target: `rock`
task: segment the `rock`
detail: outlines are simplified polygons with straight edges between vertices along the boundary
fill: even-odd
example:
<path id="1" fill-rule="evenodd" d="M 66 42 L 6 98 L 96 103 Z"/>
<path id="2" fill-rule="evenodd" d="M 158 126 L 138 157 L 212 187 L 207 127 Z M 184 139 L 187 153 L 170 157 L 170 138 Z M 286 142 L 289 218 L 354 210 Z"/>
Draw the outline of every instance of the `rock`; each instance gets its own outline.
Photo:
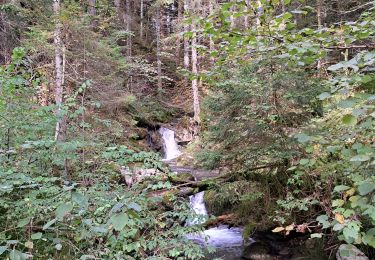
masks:
<path id="1" fill-rule="evenodd" d="M 157 131 L 151 131 L 149 134 L 149 142 L 150 148 L 156 151 L 160 151 L 163 147 L 163 141 L 161 136 L 159 132 Z"/>
<path id="2" fill-rule="evenodd" d="M 144 128 L 137 128 L 135 131 L 138 137 L 136 140 L 142 140 L 146 138 L 147 138 L 148 134 L 148 130 Z"/>
<path id="3" fill-rule="evenodd" d="M 271 254 L 272 250 L 271 246 L 266 243 L 260 242 L 255 242 L 247 246 L 246 246 L 242 254 L 242 259 L 255 260 L 271 260 L 276 258 Z"/>
<path id="4" fill-rule="evenodd" d="M 337 260 L 368 260 L 369 258 L 362 252 L 356 247 L 354 245 L 346 244 L 342 244 L 338 249 L 336 256 Z"/>
<path id="5" fill-rule="evenodd" d="M 195 180 L 194 176 L 190 173 L 188 172 L 183 172 L 176 174 L 171 177 L 171 181 L 174 183 L 184 183 L 188 182 L 193 181 Z"/>

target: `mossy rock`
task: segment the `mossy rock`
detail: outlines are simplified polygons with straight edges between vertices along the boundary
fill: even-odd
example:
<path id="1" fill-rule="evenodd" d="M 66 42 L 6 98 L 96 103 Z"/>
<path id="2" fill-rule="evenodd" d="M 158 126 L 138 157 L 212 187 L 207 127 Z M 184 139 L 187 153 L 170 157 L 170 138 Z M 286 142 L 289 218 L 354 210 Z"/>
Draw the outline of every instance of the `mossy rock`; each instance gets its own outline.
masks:
<path id="1" fill-rule="evenodd" d="M 174 183 L 184 183 L 192 181 L 196 180 L 195 179 L 194 177 L 191 173 L 187 172 L 181 172 L 183 173 L 179 173 L 176 175 L 171 176 L 171 181 Z"/>
<path id="2" fill-rule="evenodd" d="M 173 203 L 174 197 L 178 191 L 179 190 L 173 190 L 166 192 L 163 196 L 162 200 L 162 204 L 167 208 L 173 209 Z"/>

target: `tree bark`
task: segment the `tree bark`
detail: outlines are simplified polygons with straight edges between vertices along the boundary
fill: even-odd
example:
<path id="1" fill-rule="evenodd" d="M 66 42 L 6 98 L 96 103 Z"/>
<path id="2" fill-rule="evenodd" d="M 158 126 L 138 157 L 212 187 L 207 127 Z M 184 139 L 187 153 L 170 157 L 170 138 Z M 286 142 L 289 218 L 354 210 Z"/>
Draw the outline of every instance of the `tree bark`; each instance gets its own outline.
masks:
<path id="1" fill-rule="evenodd" d="M 192 54 L 191 53 L 192 71 L 193 77 L 192 84 L 193 100 L 194 120 L 197 130 L 196 128 L 195 134 L 197 134 L 199 130 L 200 118 L 200 103 L 199 99 L 198 78 L 198 56 L 196 46 L 197 42 L 196 23 L 193 18 L 193 20 L 191 25 L 191 29 L 193 33 L 191 46 L 191 50 Z M 194 10 L 199 10 L 199 1 L 201 0 L 195 0 L 194 5 Z"/>
<path id="2" fill-rule="evenodd" d="M 57 108 L 56 112 L 57 120 L 55 131 L 55 140 L 60 141 L 65 141 L 66 135 L 66 119 L 63 113 L 63 83 L 64 79 L 63 56 L 63 45 L 61 37 L 62 25 L 59 18 L 60 14 L 60 0 L 54 0 L 53 5 L 53 9 L 55 17 L 54 43 L 55 51 L 55 101 Z"/>
<path id="3" fill-rule="evenodd" d="M 63 96 L 64 91 L 63 87 L 64 83 L 64 71 L 65 63 L 64 50 L 64 46 L 62 40 L 62 24 L 59 17 L 61 11 L 60 0 L 54 0 L 53 5 L 53 10 L 55 18 L 54 42 L 55 54 L 55 102 L 57 107 L 56 112 L 57 121 L 55 129 L 55 140 L 58 142 L 66 142 L 67 120 L 64 114 L 63 107 L 64 103 Z M 64 170 L 63 177 L 66 178 L 68 177 L 68 162 L 66 158 L 64 160 Z"/>
<path id="4" fill-rule="evenodd" d="M 88 13 L 92 16 L 96 16 L 96 0 L 89 0 L 88 3 L 89 4 L 88 9 Z"/>
<path id="5" fill-rule="evenodd" d="M 189 70 L 190 65 L 189 50 L 190 49 L 189 38 L 187 35 L 184 35 L 184 68 L 188 70 Z M 184 0 L 184 13 L 185 19 L 187 19 L 189 10 L 189 0 Z M 190 31 L 190 28 L 189 24 L 185 24 L 184 27 L 184 32 L 185 34 Z"/>
<path id="6" fill-rule="evenodd" d="M 162 66 L 161 57 L 161 15 L 160 6 L 158 6 L 156 12 L 156 19 L 155 23 L 156 27 L 157 45 L 157 72 L 158 76 L 157 78 L 158 82 L 157 85 L 158 89 L 158 93 L 160 94 L 162 90 L 162 75 L 161 64 Z"/>
<path id="7" fill-rule="evenodd" d="M 210 53 L 213 53 L 215 50 L 214 42 L 213 37 L 211 34 L 209 37 L 209 47 Z M 212 15 L 214 11 L 214 5 L 216 5 L 215 0 L 209 0 L 209 15 Z M 210 56 L 211 67 L 212 66 L 214 66 L 215 62 L 215 58 L 214 56 Z"/>
<path id="8" fill-rule="evenodd" d="M 249 15 L 247 14 L 245 14 L 244 19 L 244 28 L 245 30 L 249 28 Z M 249 0 L 245 0 L 245 13 L 248 12 L 250 3 L 249 4 Z"/>
<path id="9" fill-rule="evenodd" d="M 131 11 L 130 2 L 132 0 L 126 0 L 126 30 L 128 34 L 127 39 L 127 55 L 129 59 L 131 58 L 132 54 L 132 43 L 131 26 L 131 19 L 132 15 Z"/>
<path id="10" fill-rule="evenodd" d="M 142 23 L 144 23 L 143 19 L 144 21 L 144 0 L 140 0 L 140 40 L 143 41 L 143 30 L 144 24 Z"/>
<path id="11" fill-rule="evenodd" d="M 176 32 L 177 36 L 176 45 L 176 66 L 178 67 L 180 64 L 180 60 L 181 42 L 181 34 L 180 36 L 181 31 L 180 26 L 181 26 L 183 7 L 182 0 L 178 0 L 177 2 L 178 6 L 177 5 L 178 12 L 177 17 Z"/>
<path id="12" fill-rule="evenodd" d="M 317 17 L 318 29 L 321 29 L 322 25 L 321 10 L 322 4 L 322 0 L 317 0 L 317 7 L 316 5 L 317 13 Z M 319 76 L 322 66 L 322 61 L 320 58 L 317 62 L 317 66 L 318 74 Z"/>
<path id="13" fill-rule="evenodd" d="M 263 12 L 263 9 L 262 4 L 260 0 L 257 0 L 257 9 L 256 24 L 258 29 L 259 29 L 261 25 L 261 21 L 260 18 Z"/>

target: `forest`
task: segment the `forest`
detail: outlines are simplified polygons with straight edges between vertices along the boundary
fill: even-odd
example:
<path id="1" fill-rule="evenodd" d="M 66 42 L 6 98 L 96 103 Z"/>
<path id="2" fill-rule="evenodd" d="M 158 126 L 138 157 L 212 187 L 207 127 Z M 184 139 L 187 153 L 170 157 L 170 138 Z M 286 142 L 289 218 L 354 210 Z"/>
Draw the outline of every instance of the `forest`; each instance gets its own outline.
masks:
<path id="1" fill-rule="evenodd" d="M 0 0 L 0 259 L 122 259 L 295 260 L 310 259 L 366 260 L 375 259 L 375 1 L 371 0 Z"/>

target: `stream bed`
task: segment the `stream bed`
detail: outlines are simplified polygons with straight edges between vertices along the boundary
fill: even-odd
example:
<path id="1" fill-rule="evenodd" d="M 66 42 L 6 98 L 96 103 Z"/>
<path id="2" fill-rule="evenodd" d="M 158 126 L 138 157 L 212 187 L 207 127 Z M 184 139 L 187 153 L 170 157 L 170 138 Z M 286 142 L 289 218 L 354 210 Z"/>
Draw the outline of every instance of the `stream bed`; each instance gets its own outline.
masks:
<path id="1" fill-rule="evenodd" d="M 226 225 L 220 225 L 220 226 L 208 229 L 199 234 L 190 234 L 186 236 L 191 240 L 205 248 L 215 248 L 215 252 L 210 254 L 208 252 L 206 259 L 216 259 L 229 260 L 240 259 L 244 248 L 244 244 L 242 236 L 243 229 L 239 227 L 230 227 Z M 172 171 L 177 173 L 188 172 L 192 174 L 196 180 L 217 176 L 218 172 L 212 171 L 197 170 L 190 167 L 180 167 L 176 166 L 173 160 L 182 154 L 174 138 L 175 134 L 172 130 L 162 127 L 158 130 L 162 137 L 164 145 L 164 161 L 169 164 Z M 190 203 L 191 209 L 200 217 L 187 223 L 189 225 L 199 224 L 208 218 L 207 210 L 204 201 L 204 191 L 190 196 Z"/>

